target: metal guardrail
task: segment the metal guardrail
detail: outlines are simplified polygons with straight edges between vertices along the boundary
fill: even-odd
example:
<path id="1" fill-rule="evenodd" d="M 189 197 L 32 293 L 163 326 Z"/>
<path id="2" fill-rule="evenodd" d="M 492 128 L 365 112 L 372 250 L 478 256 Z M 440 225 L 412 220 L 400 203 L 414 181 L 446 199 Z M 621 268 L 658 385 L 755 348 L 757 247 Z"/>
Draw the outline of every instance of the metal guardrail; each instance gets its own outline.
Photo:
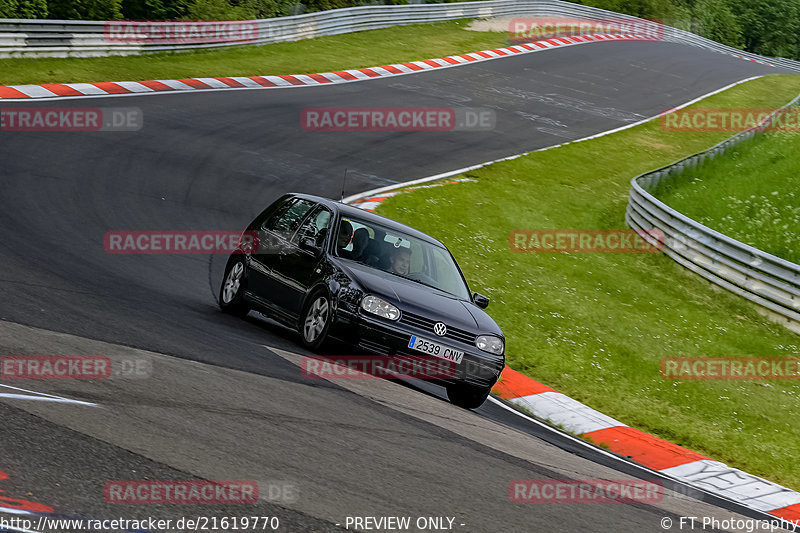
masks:
<path id="1" fill-rule="evenodd" d="M 424 23 L 469 18 L 482 18 L 516 16 L 539 17 L 571 17 L 592 20 L 628 20 L 642 22 L 642 19 L 560 0 L 484 0 L 480 1 L 440 4 L 378 5 L 346 8 L 307 14 L 250 21 L 258 27 L 257 36 L 244 42 L 240 39 L 220 40 L 178 44 L 167 44 L 157 39 L 146 39 L 140 43 L 116 42 L 107 38 L 105 31 L 108 23 L 101 21 L 73 21 L 0 19 L 0 57 L 81 57 L 137 54 L 145 52 L 173 51 L 210 48 L 248 44 L 263 44 L 382 28 L 397 25 Z M 781 58 L 768 58 L 729 47 L 680 29 L 664 26 L 663 40 L 691 45 L 769 63 L 800 72 L 800 62 Z"/>
<path id="2" fill-rule="evenodd" d="M 757 304 L 766 310 L 769 317 L 781 323 L 796 333 L 800 333 L 800 266 L 726 236 L 695 221 L 666 205 L 651 194 L 657 185 L 710 158 L 716 157 L 735 145 L 760 133 L 762 127 L 770 123 L 779 109 L 762 122 L 762 126 L 743 131 L 705 151 L 690 156 L 670 165 L 636 177 L 632 180 L 625 222 L 634 229 L 645 230 L 659 229 L 664 233 L 664 253 L 680 264 L 711 282 L 735 293 Z M 797 105 L 799 96 L 780 109 Z"/>

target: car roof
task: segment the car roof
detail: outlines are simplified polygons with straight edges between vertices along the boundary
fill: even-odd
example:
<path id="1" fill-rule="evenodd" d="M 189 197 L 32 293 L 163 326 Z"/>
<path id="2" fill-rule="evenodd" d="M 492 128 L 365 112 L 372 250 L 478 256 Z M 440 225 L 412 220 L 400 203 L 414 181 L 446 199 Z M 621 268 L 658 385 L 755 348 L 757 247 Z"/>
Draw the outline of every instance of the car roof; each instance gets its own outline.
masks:
<path id="1" fill-rule="evenodd" d="M 355 218 L 370 222 L 370 221 L 396 231 L 405 233 L 418 239 L 441 247 L 446 248 L 440 241 L 416 229 L 396 221 L 368 211 L 346 204 L 326 198 L 302 193 L 288 193 L 292 196 L 307 199 L 324 205 L 340 215 L 350 218 Z"/>

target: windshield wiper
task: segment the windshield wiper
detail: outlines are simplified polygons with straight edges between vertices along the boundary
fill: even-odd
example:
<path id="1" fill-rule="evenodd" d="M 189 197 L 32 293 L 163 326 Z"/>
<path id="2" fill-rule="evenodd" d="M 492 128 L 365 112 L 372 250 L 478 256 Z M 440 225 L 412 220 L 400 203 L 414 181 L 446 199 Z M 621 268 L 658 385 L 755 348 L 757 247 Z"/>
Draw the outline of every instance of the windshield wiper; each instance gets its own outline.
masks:
<path id="1" fill-rule="evenodd" d="M 390 271 L 385 271 L 396 276 L 413 281 L 446 293 L 452 294 L 434 285 L 424 282 L 420 280 L 407 275 L 405 275 Z"/>

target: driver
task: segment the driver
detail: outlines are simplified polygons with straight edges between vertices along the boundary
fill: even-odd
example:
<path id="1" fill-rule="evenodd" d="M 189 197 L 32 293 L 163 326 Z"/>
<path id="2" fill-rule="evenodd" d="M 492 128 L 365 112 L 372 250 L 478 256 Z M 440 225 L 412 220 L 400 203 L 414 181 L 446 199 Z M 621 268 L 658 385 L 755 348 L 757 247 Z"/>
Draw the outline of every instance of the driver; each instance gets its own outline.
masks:
<path id="1" fill-rule="evenodd" d="M 393 249 L 390 256 L 390 270 L 391 272 L 403 275 L 408 275 L 410 269 L 411 255 L 411 248 L 399 247 Z"/>
<path id="2" fill-rule="evenodd" d="M 353 235 L 353 229 L 351 224 L 347 221 L 343 220 L 340 225 L 339 230 L 337 237 L 337 248 L 340 254 L 347 251 L 343 249 L 350 243 Z"/>

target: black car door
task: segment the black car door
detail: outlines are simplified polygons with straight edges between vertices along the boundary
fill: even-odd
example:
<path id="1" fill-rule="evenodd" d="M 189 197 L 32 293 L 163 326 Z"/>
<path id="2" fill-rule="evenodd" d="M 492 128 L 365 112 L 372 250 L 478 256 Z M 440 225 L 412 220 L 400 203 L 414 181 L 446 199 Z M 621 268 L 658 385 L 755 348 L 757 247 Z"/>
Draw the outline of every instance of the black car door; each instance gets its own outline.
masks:
<path id="1" fill-rule="evenodd" d="M 276 308 L 281 311 L 288 295 L 288 290 L 277 273 L 282 257 L 291 251 L 290 240 L 311 210 L 315 207 L 316 203 L 300 198 L 291 198 L 282 205 L 278 207 L 274 214 L 265 220 L 257 231 L 258 241 L 258 246 L 255 252 L 250 258 L 249 269 L 248 287 L 260 301 L 271 308 Z"/>
<path id="2" fill-rule="evenodd" d="M 306 218 L 290 240 L 286 252 L 280 256 L 274 270 L 274 276 L 283 286 L 279 296 L 280 300 L 279 305 L 292 316 L 299 316 L 302 311 L 303 302 L 307 291 L 319 282 L 324 276 L 321 264 L 325 256 L 323 252 L 328 240 L 331 224 L 332 213 L 325 207 L 318 205 Z"/>

